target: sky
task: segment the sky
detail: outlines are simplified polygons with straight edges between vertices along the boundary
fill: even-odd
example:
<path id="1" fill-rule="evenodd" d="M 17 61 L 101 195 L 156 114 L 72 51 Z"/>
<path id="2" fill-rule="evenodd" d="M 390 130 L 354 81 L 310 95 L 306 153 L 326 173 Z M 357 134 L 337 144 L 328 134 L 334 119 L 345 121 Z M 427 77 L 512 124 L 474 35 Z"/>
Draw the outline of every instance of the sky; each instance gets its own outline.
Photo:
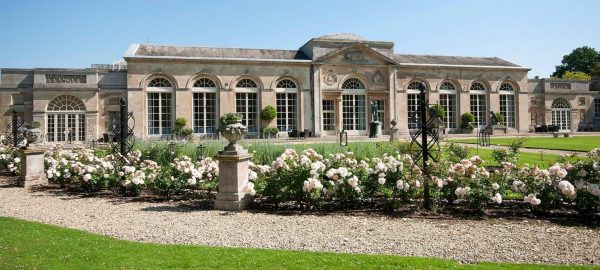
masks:
<path id="1" fill-rule="evenodd" d="M 394 41 L 396 53 L 409 54 L 472 56 L 495 56 L 532 69 L 528 76 L 548 77 L 561 62 L 562 56 L 581 46 L 589 46 L 600 50 L 600 0 L 583 1 L 489 0 L 422 0 L 418 1 L 350 0 L 329 1 L 325 0 L 223 0 L 217 1 L 185 0 L 104 0 L 100 1 L 0 0 L 0 68 L 32 68 L 37 67 L 82 68 L 95 64 L 110 63 L 120 59 L 130 44 L 135 43 L 200 46 L 281 49 L 297 49 L 311 38 L 332 33 L 353 33 L 371 40 Z"/>

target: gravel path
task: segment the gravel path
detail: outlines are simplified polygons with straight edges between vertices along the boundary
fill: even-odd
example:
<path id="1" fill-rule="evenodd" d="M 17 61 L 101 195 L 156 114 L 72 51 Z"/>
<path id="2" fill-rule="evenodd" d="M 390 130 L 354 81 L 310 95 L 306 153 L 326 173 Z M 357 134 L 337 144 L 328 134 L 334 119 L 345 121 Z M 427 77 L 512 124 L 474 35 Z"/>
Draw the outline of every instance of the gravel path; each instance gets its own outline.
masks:
<path id="1" fill-rule="evenodd" d="M 0 216 L 8 216 L 78 229 L 124 239 L 136 241 L 166 243 L 180 243 L 215 246 L 252 247 L 356 253 L 380 253 L 413 256 L 422 256 L 454 259 L 464 262 L 489 261 L 600 265 L 600 229 L 562 226 L 545 221 L 530 220 L 520 221 L 494 220 L 437 220 L 427 219 L 340 215 L 282 215 L 265 213 L 208 211 L 176 206 L 171 203 L 125 202 L 119 199 L 101 198 L 83 198 L 75 196 L 57 195 L 47 191 L 35 191 L 0 185 Z"/>

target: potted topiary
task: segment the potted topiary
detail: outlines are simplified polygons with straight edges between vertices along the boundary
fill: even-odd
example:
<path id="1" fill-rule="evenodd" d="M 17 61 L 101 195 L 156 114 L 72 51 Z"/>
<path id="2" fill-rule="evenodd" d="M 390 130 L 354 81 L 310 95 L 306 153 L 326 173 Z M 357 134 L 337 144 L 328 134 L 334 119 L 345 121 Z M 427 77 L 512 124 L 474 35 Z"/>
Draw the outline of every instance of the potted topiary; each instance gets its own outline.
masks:
<path id="1" fill-rule="evenodd" d="M 498 120 L 498 121 L 497 125 L 501 126 L 505 126 L 505 118 L 503 114 L 499 112 L 495 112 L 495 115 Z"/>
<path id="2" fill-rule="evenodd" d="M 273 138 L 276 136 L 279 131 L 277 128 L 273 127 L 266 127 L 268 128 L 263 128 L 262 131 L 263 137 L 268 139 Z"/>
<path id="3" fill-rule="evenodd" d="M 225 147 L 225 150 L 231 150 L 235 151 L 236 149 L 237 143 L 243 136 L 246 132 L 246 127 L 242 123 L 242 115 L 233 113 L 227 113 L 220 118 L 220 134 L 224 137 L 229 141 L 229 145 Z"/>
<path id="4" fill-rule="evenodd" d="M 472 113 L 468 112 L 461 114 L 461 128 L 463 133 L 472 133 L 475 127 L 474 127 L 472 123 L 475 119 L 475 117 Z"/>
<path id="5" fill-rule="evenodd" d="M 260 118 L 262 121 L 262 126 L 268 127 L 271 121 L 276 118 L 277 114 L 276 110 L 273 106 L 269 105 L 267 105 L 261 110 L 260 114 Z M 270 134 L 267 134 L 263 132 L 263 136 L 265 135 L 270 136 Z"/>
<path id="6" fill-rule="evenodd" d="M 438 128 L 440 129 L 444 129 L 445 127 L 443 120 L 445 116 L 446 113 L 444 107 L 439 104 L 435 104 L 431 106 L 433 113 L 440 119 Z"/>
<path id="7" fill-rule="evenodd" d="M 186 128 L 187 121 L 186 118 L 180 117 L 181 118 L 176 118 L 175 123 L 175 127 L 173 131 L 173 134 L 179 139 L 186 139 L 190 137 L 193 133 L 193 130 L 190 128 Z"/>

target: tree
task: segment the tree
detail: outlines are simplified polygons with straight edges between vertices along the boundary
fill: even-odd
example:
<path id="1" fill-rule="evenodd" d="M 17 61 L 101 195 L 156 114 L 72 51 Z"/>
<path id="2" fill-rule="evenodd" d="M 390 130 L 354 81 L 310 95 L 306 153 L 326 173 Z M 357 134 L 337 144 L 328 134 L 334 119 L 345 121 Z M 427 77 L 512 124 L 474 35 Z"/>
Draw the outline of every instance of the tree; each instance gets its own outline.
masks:
<path id="1" fill-rule="evenodd" d="M 583 46 L 575 49 L 569 54 L 563 56 L 562 65 L 556 66 L 556 71 L 550 76 L 554 77 L 563 78 L 563 75 L 568 71 L 578 72 L 582 72 L 586 74 L 591 74 L 593 69 L 600 63 L 600 53 L 593 48 L 587 46 Z"/>
<path id="2" fill-rule="evenodd" d="M 583 80 L 591 80 L 591 76 L 585 73 L 577 71 L 568 71 L 563 74 L 562 79 Z"/>
<path id="3" fill-rule="evenodd" d="M 593 76 L 600 76 L 600 63 L 596 64 L 592 69 L 590 75 Z"/>

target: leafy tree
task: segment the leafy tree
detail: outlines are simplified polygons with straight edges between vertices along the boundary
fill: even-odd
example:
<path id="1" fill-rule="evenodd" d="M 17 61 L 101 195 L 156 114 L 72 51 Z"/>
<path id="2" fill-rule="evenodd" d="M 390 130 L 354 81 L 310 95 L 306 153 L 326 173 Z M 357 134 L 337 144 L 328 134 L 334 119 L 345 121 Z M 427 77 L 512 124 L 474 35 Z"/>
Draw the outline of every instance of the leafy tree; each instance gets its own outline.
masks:
<path id="1" fill-rule="evenodd" d="M 592 69 L 590 73 L 591 76 L 600 76 L 600 63 L 599 63 L 595 65 Z"/>
<path id="2" fill-rule="evenodd" d="M 562 77 L 562 79 L 582 80 L 591 80 L 591 76 L 583 72 L 575 71 L 567 71 Z"/>
<path id="3" fill-rule="evenodd" d="M 569 54 L 563 56 L 562 64 L 556 67 L 556 71 L 550 76 L 554 77 L 563 78 L 563 75 L 568 71 L 578 72 L 582 72 L 586 74 L 590 74 L 595 67 L 600 64 L 600 53 L 593 48 L 587 46 L 583 46 L 575 49 Z"/>

